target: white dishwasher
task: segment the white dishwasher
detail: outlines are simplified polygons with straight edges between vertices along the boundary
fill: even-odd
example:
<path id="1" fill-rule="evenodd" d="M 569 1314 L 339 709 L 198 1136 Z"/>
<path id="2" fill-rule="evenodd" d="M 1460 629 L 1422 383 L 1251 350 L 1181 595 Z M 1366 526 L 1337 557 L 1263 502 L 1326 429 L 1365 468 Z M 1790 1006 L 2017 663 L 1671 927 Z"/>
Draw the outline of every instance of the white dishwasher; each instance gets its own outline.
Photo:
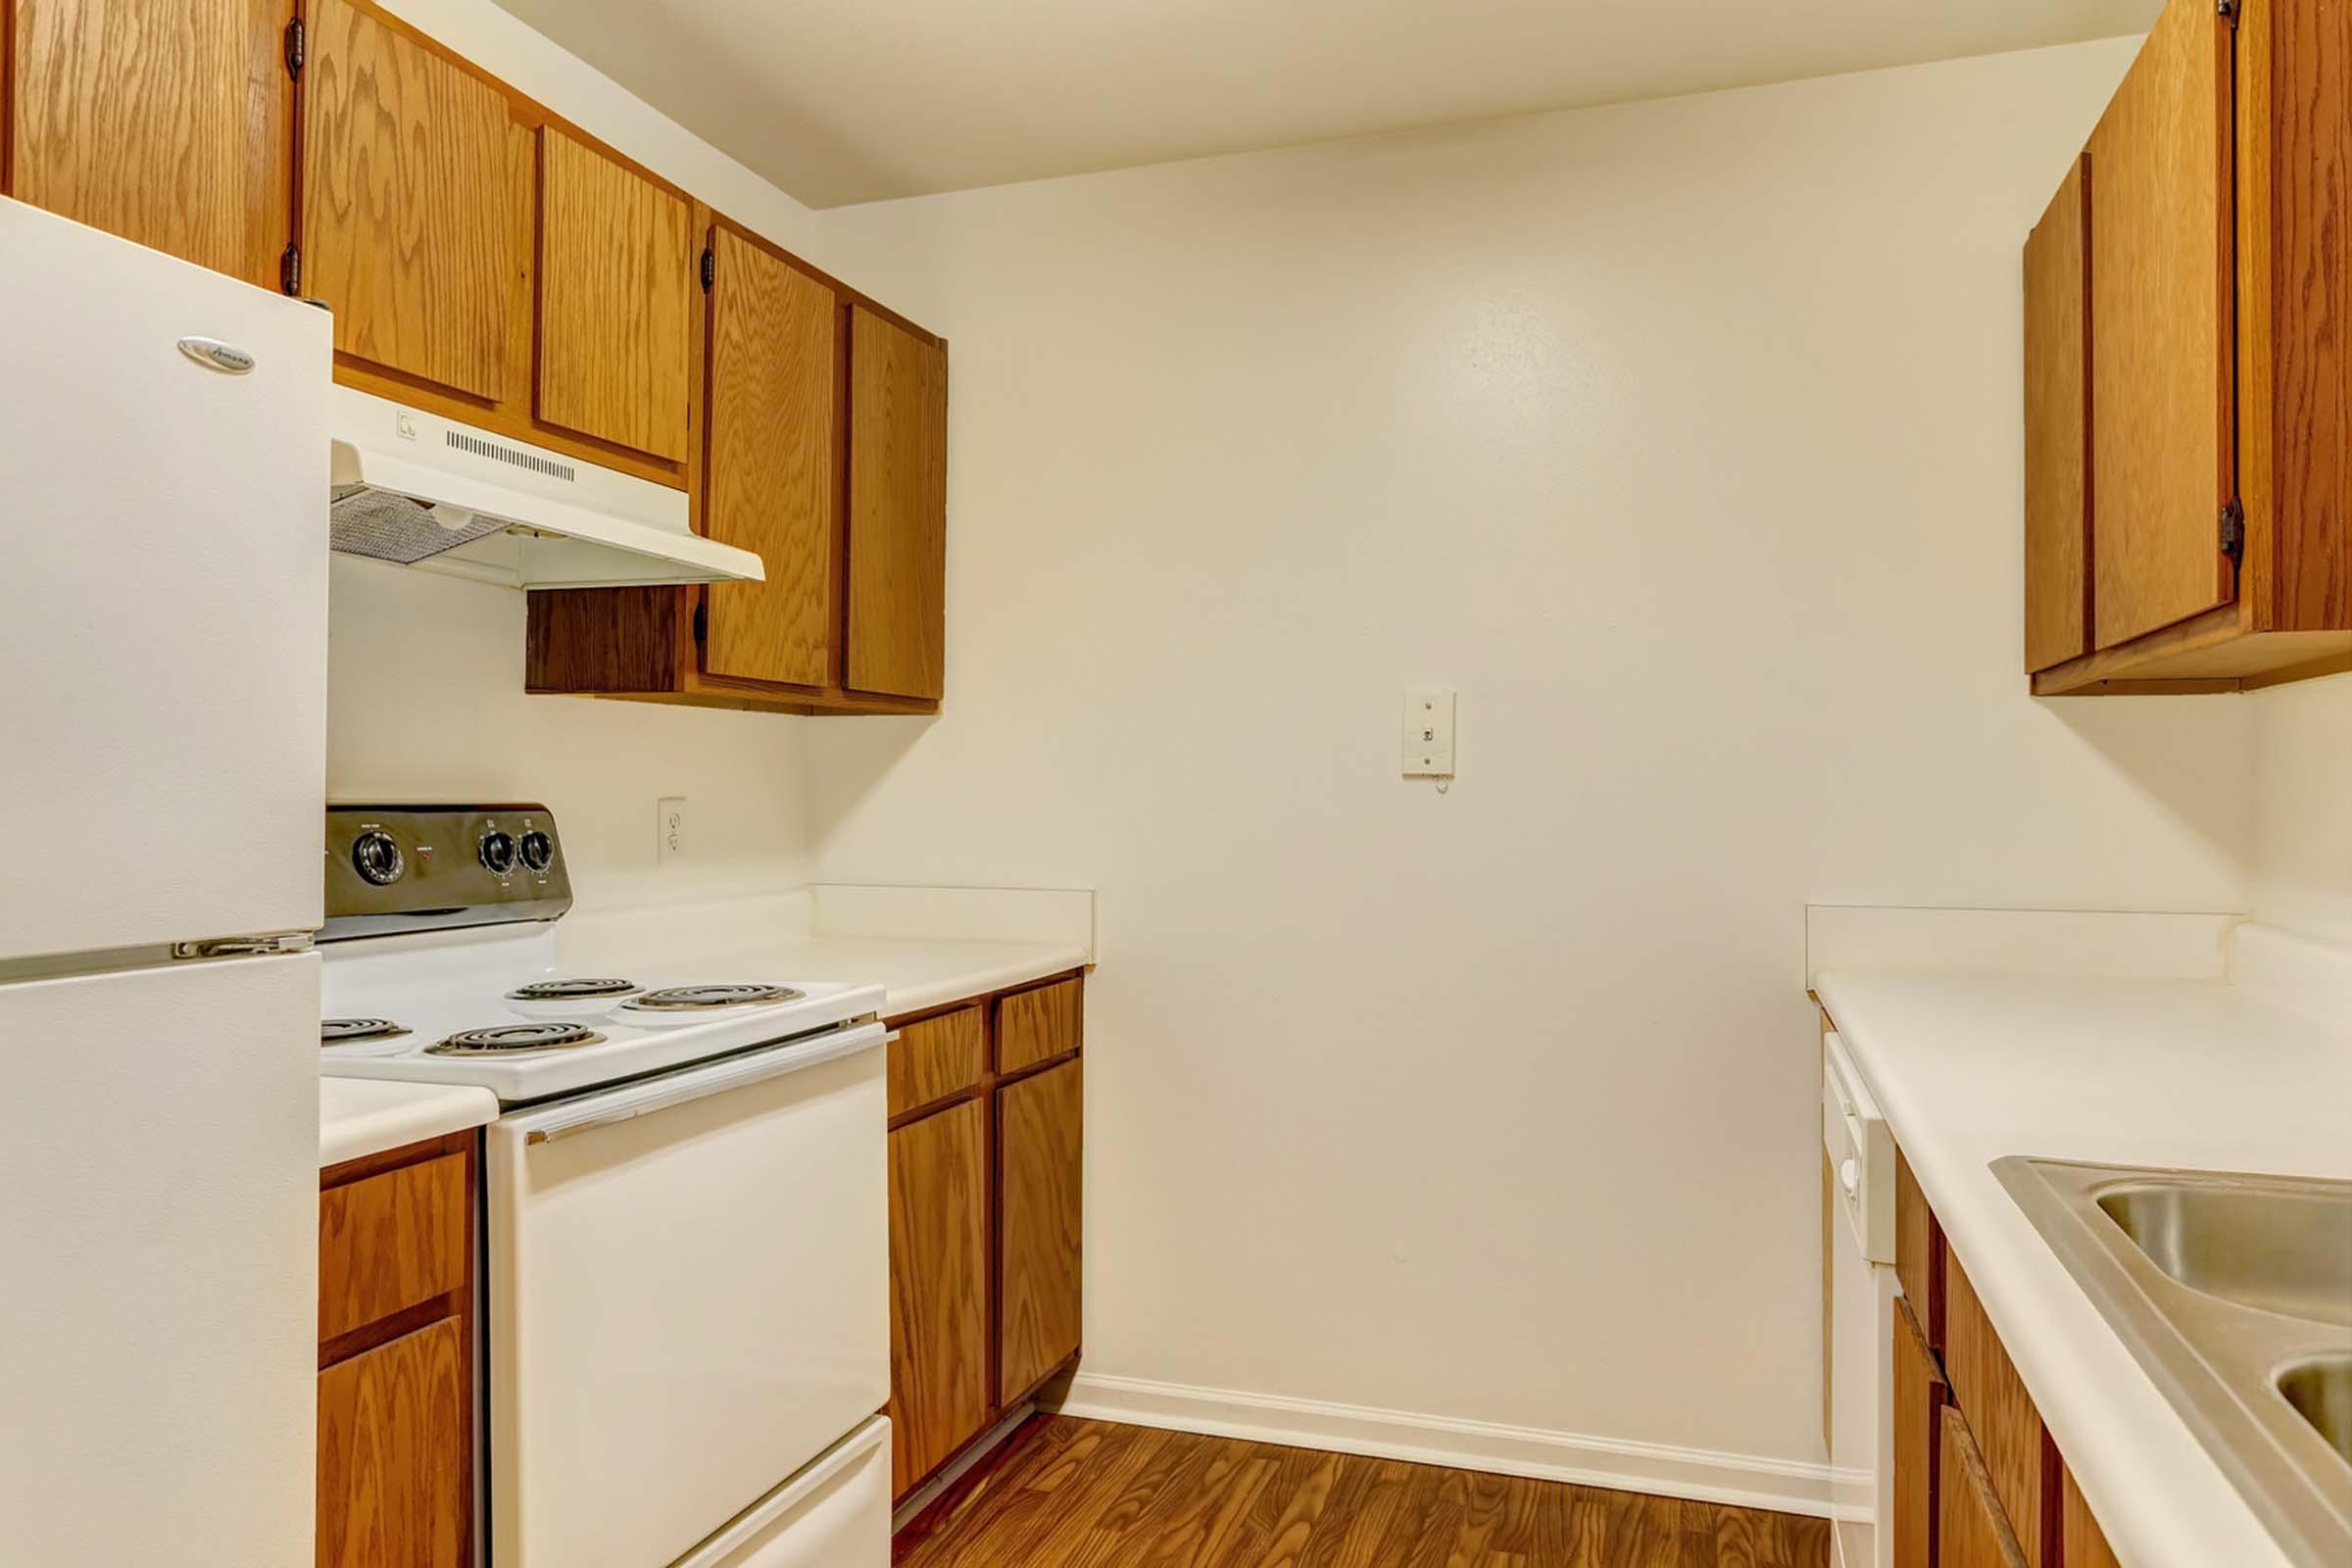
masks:
<path id="1" fill-rule="evenodd" d="M 1833 1568 L 1891 1568 L 1891 1533 L 1878 1527 L 1887 1517 L 1892 1472 L 1891 1352 L 1895 1295 L 1895 1150 L 1884 1117 L 1839 1036 L 1834 1031 L 1823 1035 L 1822 1127 L 1824 1152 L 1831 1174 L 1829 1200 L 1838 1211 L 1826 1231 L 1832 1248 L 1826 1276 L 1830 1361 L 1826 1438 L 1832 1480 Z"/>

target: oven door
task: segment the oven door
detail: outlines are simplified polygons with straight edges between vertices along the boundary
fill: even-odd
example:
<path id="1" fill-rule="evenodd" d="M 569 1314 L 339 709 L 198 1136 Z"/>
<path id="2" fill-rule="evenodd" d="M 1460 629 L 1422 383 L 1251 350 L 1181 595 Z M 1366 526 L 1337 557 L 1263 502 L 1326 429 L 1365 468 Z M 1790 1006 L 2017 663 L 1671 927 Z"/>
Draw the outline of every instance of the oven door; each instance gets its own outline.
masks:
<path id="1" fill-rule="evenodd" d="M 887 1219 L 883 1028 L 864 1023 L 502 1118 L 487 1131 L 487 1296 L 492 1560 L 500 1568 L 645 1568 L 671 1563 L 841 1440 L 883 1405 L 888 1395 Z"/>

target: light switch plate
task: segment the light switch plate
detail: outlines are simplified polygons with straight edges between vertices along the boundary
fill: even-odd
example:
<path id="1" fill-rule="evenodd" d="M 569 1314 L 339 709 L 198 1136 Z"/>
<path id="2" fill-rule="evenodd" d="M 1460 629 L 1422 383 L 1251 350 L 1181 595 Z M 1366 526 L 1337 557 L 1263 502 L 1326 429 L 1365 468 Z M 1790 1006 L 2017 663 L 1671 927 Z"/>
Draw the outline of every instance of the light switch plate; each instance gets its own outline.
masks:
<path id="1" fill-rule="evenodd" d="M 684 858 L 686 852 L 686 797 L 661 798 L 658 803 L 658 863 L 664 863 Z"/>
<path id="2" fill-rule="evenodd" d="M 1415 686 L 1405 690 L 1402 732 L 1402 773 L 1408 777 L 1451 777 L 1455 771 L 1455 691 L 1446 688 Z"/>

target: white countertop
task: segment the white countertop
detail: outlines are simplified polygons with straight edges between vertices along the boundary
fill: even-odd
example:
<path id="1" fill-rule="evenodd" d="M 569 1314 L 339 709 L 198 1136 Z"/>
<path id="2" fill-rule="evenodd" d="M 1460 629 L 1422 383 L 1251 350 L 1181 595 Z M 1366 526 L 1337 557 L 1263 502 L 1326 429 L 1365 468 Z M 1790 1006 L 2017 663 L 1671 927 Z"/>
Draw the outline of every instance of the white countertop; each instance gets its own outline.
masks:
<path id="1" fill-rule="evenodd" d="M 498 1116 L 498 1100 L 487 1089 L 322 1076 L 319 1080 L 319 1164 L 321 1168 L 488 1123 Z"/>
<path id="2" fill-rule="evenodd" d="M 1813 985 L 1844 1039 L 2051 1433 L 2125 1568 L 2269 1568 L 2288 1561 L 2257 1517 L 1987 1167 L 2008 1155 L 2352 1179 L 2352 1021 L 2284 1009 L 2244 988 L 2201 980 L 2105 979 L 1839 971 L 1831 967 Z"/>
<path id="3" fill-rule="evenodd" d="M 1086 948 L 1065 944 L 836 936 L 818 936 L 737 948 L 703 963 L 712 973 L 741 971 L 746 978 L 819 979 L 885 986 L 884 1016 L 893 1017 L 1013 987 L 1083 967 L 1091 960 Z"/>

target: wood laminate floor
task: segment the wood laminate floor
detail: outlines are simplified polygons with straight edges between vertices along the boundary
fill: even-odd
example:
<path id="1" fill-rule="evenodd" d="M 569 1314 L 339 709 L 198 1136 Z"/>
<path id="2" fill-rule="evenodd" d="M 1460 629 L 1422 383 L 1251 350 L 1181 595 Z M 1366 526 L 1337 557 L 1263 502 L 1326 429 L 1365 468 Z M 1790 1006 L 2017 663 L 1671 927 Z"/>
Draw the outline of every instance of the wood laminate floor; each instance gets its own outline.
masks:
<path id="1" fill-rule="evenodd" d="M 1829 1557 L 1825 1520 L 1061 1417 L 1041 1417 L 1007 1443 L 1020 1446 L 964 1493 L 901 1534 L 898 1560 L 905 1568 L 1825 1568 Z"/>

